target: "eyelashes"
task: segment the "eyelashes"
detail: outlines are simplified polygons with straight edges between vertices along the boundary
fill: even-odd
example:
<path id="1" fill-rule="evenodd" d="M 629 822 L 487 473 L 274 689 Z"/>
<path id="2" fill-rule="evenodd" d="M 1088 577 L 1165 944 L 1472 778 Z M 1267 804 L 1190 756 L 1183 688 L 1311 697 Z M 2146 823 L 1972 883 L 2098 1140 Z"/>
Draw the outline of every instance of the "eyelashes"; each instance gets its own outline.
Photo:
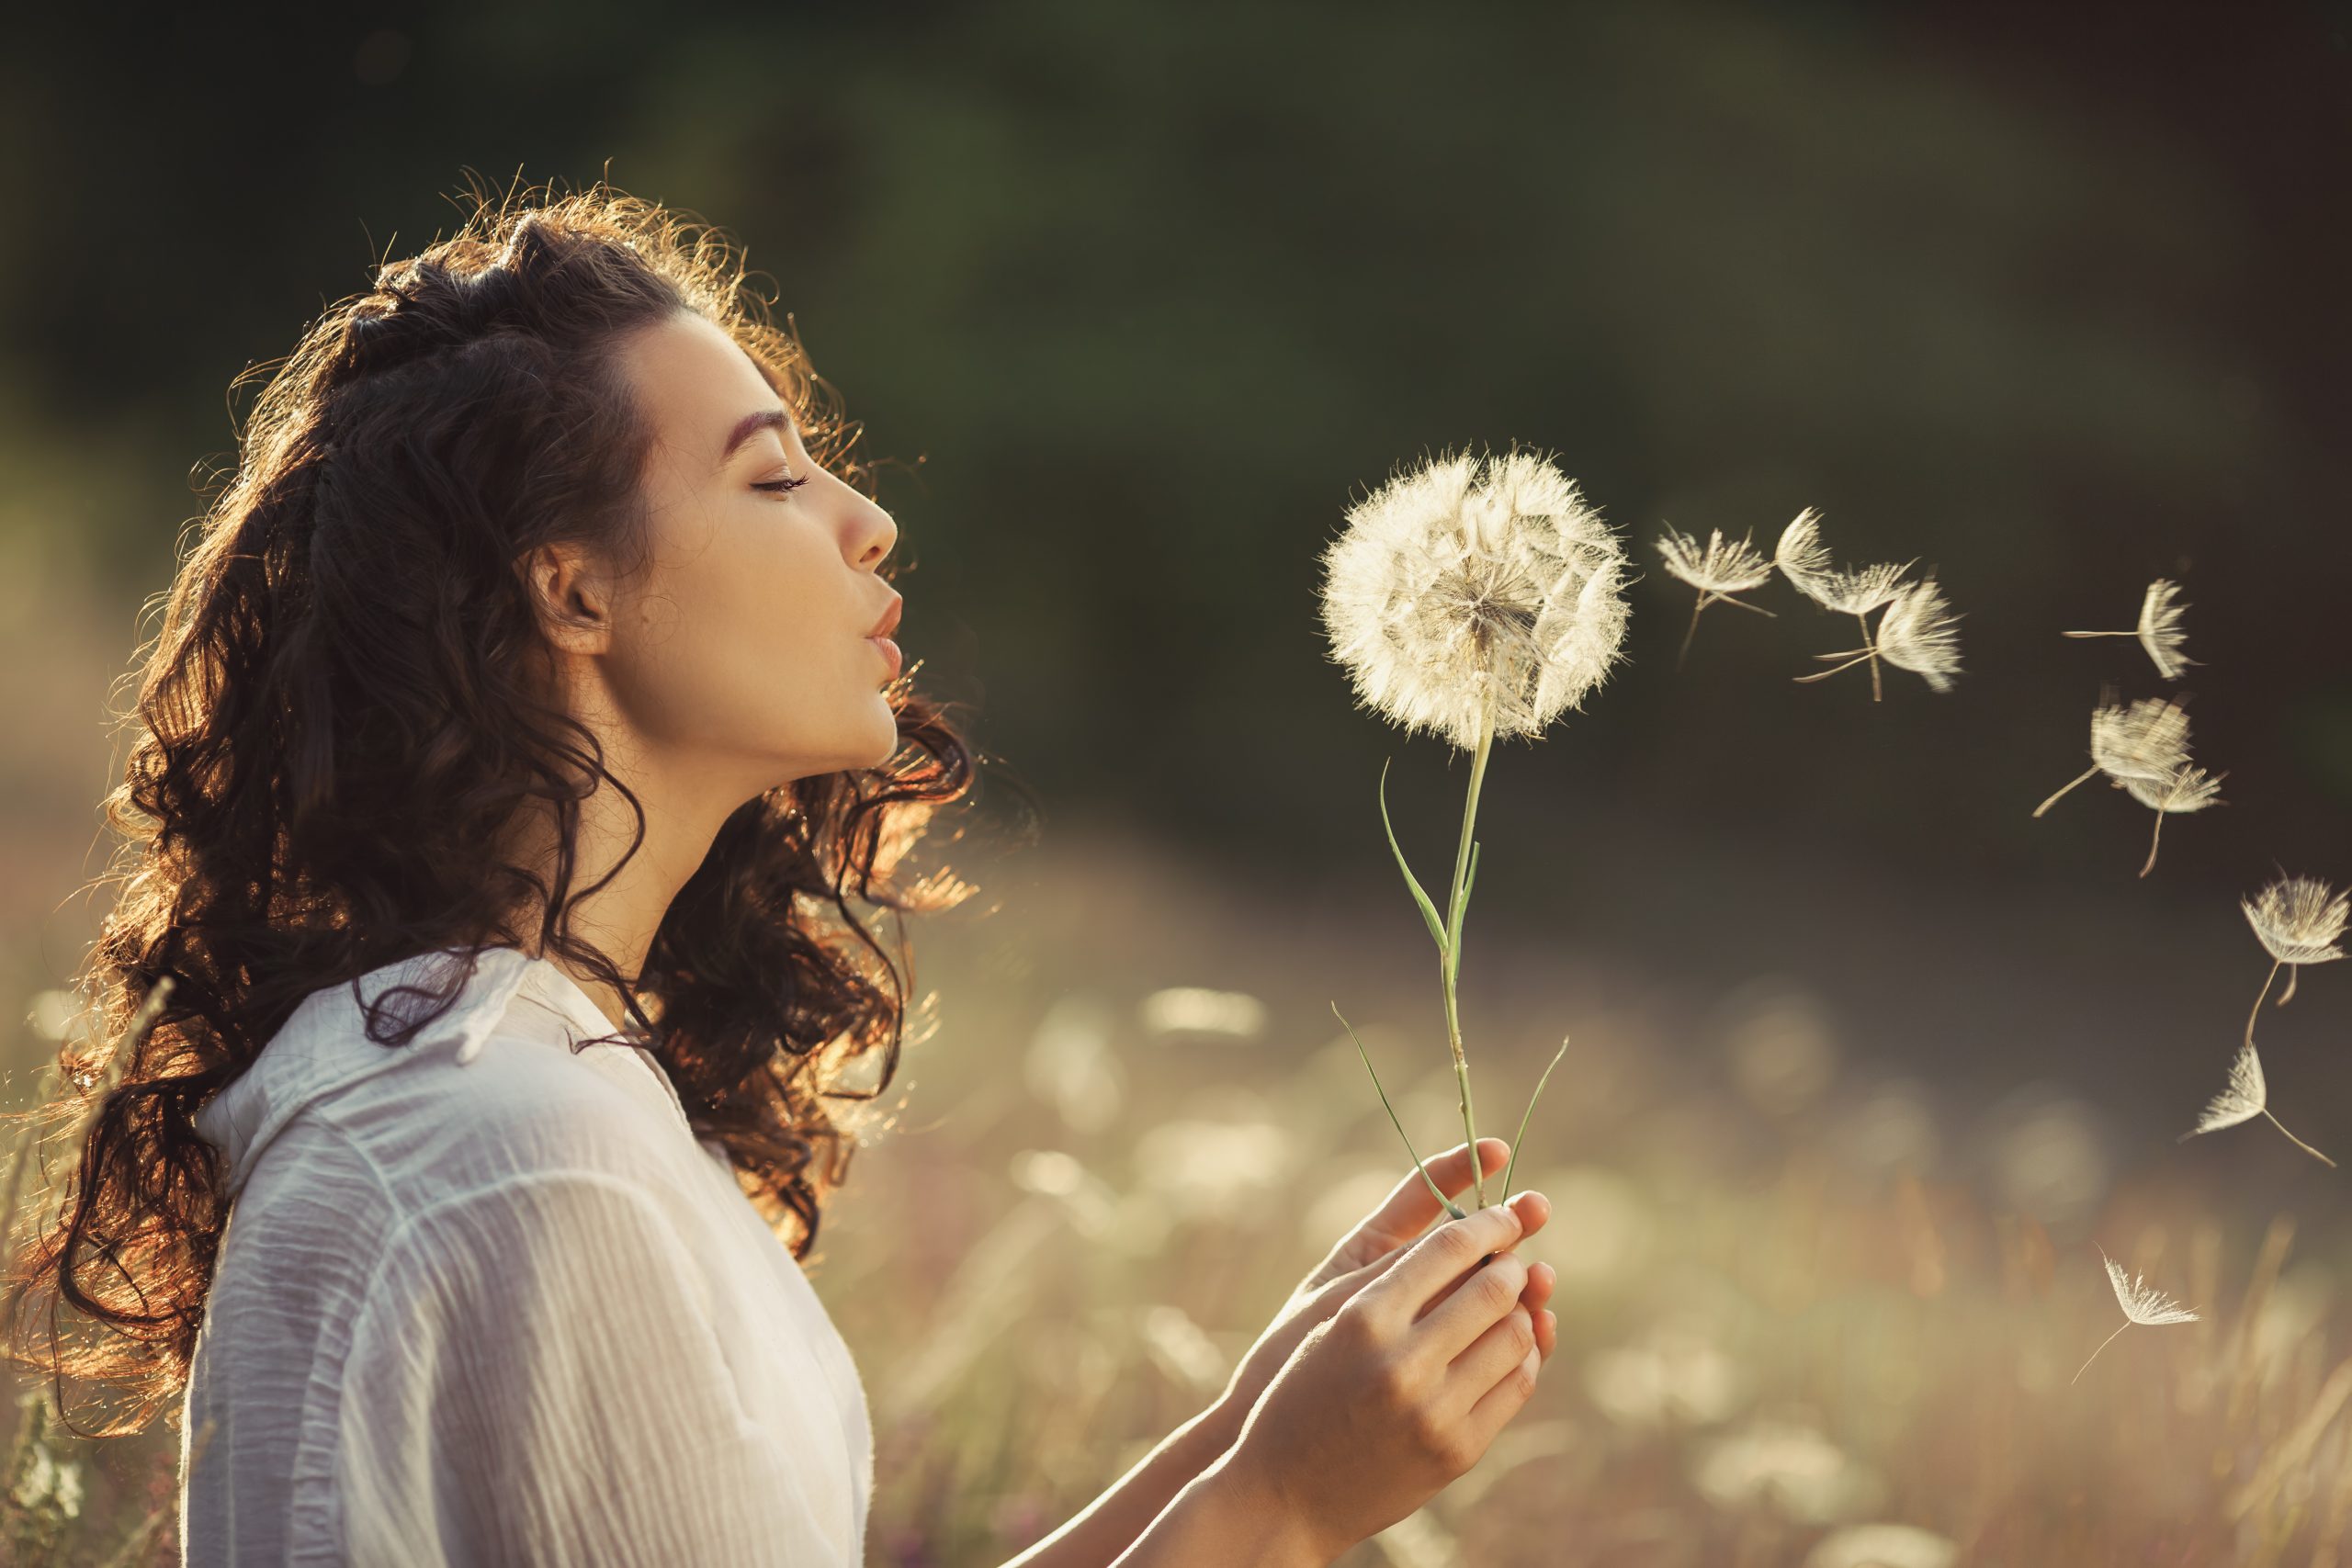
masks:
<path id="1" fill-rule="evenodd" d="M 789 478 L 782 480 L 755 482 L 752 488 L 780 494 L 786 493 L 808 482 L 808 477 Z"/>

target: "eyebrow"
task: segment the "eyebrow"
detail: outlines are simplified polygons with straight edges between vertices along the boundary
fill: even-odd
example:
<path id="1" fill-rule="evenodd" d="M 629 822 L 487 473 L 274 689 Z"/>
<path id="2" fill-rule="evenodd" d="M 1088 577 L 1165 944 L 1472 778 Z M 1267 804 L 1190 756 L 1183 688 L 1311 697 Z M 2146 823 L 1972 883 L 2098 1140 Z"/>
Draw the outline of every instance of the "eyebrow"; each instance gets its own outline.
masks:
<path id="1" fill-rule="evenodd" d="M 774 429 L 781 434 L 792 429 L 789 418 L 781 407 L 757 411 L 746 415 L 736 423 L 729 434 L 718 460 L 718 466 L 723 468 L 740 447 L 762 430 Z"/>

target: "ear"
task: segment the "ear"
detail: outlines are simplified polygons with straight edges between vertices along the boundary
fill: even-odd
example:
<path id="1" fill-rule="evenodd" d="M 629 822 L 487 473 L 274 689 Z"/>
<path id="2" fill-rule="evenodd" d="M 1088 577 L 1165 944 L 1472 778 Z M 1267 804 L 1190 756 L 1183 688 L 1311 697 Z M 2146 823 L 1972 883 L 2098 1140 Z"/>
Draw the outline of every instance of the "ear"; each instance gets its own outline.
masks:
<path id="1" fill-rule="evenodd" d="M 613 610 L 609 581 L 582 546 L 560 542 L 542 545 L 518 558 L 515 565 L 539 616 L 541 626 L 551 647 L 562 653 L 592 655 L 603 652 L 610 646 Z"/>

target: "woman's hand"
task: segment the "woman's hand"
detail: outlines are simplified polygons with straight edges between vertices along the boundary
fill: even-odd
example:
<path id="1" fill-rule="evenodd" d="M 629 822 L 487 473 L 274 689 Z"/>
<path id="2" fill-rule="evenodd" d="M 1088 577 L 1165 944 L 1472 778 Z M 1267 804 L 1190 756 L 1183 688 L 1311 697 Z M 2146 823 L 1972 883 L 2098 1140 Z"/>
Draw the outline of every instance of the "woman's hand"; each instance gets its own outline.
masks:
<path id="1" fill-rule="evenodd" d="M 1216 1482 L 1253 1517 L 1281 1524 L 1293 1561 L 1329 1563 L 1357 1542 L 1398 1521 L 1477 1463 L 1499 1431 L 1533 1394 L 1542 1363 L 1532 1315 L 1521 1303 L 1530 1271 L 1510 1248 L 1524 1233 L 1516 1213 L 1522 1205 L 1495 1204 L 1438 1225 L 1305 1336 L 1248 1416 L 1237 1441 L 1214 1468 Z"/>
<path id="2" fill-rule="evenodd" d="M 1344 1236 L 1295 1290 L 1236 1370 L 1216 1406 L 1228 1442 L 1272 1379 L 1310 1330 L 1331 1318 L 1349 1299 L 1399 1259 L 1430 1223 L 1446 1215 L 1417 1171 L 1408 1170 L 1374 1212 Z M 1528 1268 L 1526 1287 L 1518 1300 L 1532 1319 L 1541 1357 L 1547 1360 L 1555 1347 L 1556 1318 L 1545 1306 L 1557 1279 L 1550 1265 L 1539 1263 Z M 1451 1200 L 1469 1191 L 1473 1184 L 1466 1144 L 1425 1162 L 1430 1179 Z M 1529 1193 L 1518 1206 L 1526 1235 L 1541 1228 L 1549 1217 L 1549 1201 L 1539 1193 Z M 1486 1175 L 1504 1169 L 1510 1151 L 1506 1140 L 1489 1137 L 1478 1140 Z"/>

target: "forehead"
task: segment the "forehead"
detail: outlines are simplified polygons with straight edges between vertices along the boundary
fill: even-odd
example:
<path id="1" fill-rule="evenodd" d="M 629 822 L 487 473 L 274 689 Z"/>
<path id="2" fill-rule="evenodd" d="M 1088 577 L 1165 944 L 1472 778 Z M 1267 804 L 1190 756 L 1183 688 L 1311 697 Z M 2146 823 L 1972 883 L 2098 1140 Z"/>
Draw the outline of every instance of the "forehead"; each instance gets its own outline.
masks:
<path id="1" fill-rule="evenodd" d="M 714 464 L 729 431 L 749 412 L 776 407 L 783 400 L 745 351 L 721 329 L 699 313 L 683 310 L 634 335 L 618 355 L 660 442 L 682 455 L 699 455 Z"/>

